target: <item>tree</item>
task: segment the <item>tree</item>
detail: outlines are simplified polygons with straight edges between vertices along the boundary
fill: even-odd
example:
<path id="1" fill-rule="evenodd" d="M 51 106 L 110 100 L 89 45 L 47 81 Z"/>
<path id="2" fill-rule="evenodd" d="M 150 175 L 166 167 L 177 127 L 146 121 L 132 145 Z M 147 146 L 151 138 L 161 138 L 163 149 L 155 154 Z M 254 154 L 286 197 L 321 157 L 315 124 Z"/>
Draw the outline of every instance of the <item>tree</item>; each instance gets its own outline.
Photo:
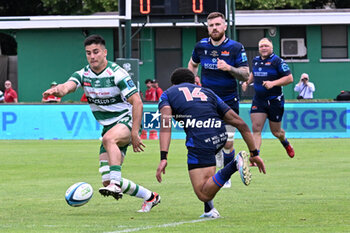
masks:
<path id="1" fill-rule="evenodd" d="M 3 16 L 21 16 L 40 15 L 44 15 L 48 14 L 49 9 L 45 8 L 43 2 L 40 0 L 30 0 L 32 1 L 24 0 L 0 0 L 0 15 Z"/>
<path id="2" fill-rule="evenodd" d="M 258 10 L 279 9 L 301 9 L 305 6 L 311 2 L 317 1 L 319 0 L 249 0 L 251 1 L 243 0 L 236 0 L 236 8 L 240 10 Z"/>
<path id="3" fill-rule="evenodd" d="M 97 12 L 103 12 L 118 11 L 118 0 L 42 0 L 43 3 L 45 7 L 47 7 L 51 9 L 50 14 L 72 15 L 75 14 L 89 14 Z"/>
<path id="4" fill-rule="evenodd" d="M 307 7 L 312 9 L 319 8 L 324 8 L 324 6 L 328 5 L 335 8 L 350 8 L 350 0 L 319 0 L 317 1 L 311 2 Z"/>

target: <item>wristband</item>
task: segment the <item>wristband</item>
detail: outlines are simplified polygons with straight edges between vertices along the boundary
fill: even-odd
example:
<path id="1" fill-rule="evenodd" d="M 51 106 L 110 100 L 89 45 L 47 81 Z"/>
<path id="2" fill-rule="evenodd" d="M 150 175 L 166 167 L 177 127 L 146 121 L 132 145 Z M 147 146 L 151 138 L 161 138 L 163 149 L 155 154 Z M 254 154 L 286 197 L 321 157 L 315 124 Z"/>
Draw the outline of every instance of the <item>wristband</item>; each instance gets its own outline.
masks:
<path id="1" fill-rule="evenodd" d="M 166 151 L 161 151 L 160 154 L 160 160 L 167 160 L 167 156 L 168 152 Z"/>
<path id="2" fill-rule="evenodd" d="M 259 156 L 259 153 L 260 151 L 256 149 L 252 151 L 250 151 L 250 156 L 252 157 Z"/>

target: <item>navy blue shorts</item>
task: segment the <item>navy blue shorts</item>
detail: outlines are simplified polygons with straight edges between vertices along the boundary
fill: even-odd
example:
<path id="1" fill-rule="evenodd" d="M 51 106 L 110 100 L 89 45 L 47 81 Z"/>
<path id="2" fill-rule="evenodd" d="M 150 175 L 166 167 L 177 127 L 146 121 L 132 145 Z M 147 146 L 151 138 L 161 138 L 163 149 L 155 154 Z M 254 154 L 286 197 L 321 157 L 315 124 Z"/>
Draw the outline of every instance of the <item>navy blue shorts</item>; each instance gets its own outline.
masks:
<path id="1" fill-rule="evenodd" d="M 266 113 L 269 120 L 273 122 L 281 122 L 284 112 L 284 98 L 285 97 L 281 96 L 271 100 L 264 100 L 254 97 L 251 108 L 250 113 Z"/>
<path id="2" fill-rule="evenodd" d="M 224 101 L 231 109 L 239 115 L 239 102 L 237 98 L 232 99 L 227 101 Z"/>
<path id="3" fill-rule="evenodd" d="M 188 156 L 187 154 L 188 162 L 188 170 L 205 167 L 216 166 L 216 161 L 215 156 L 223 147 L 226 142 L 226 140 L 223 142 L 221 142 L 214 147 L 210 148 L 201 148 L 187 147 L 188 151 Z"/>

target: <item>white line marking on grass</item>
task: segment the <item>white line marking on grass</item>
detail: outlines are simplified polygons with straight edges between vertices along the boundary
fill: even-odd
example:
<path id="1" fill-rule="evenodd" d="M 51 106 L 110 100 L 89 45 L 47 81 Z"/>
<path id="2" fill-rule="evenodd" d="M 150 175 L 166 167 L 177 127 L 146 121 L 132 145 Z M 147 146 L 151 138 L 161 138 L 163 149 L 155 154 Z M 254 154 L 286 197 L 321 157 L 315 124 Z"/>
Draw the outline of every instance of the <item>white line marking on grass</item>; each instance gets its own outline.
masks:
<path id="1" fill-rule="evenodd" d="M 202 219 L 201 219 L 189 221 L 176 222 L 159 225 L 148 226 L 136 228 L 132 228 L 126 229 L 120 231 L 106 232 L 107 233 L 119 233 L 128 232 L 132 232 L 149 229 L 154 228 L 158 228 L 173 227 L 184 224 L 191 223 L 204 222 L 202 221 L 214 220 L 214 218 L 204 218 Z"/>

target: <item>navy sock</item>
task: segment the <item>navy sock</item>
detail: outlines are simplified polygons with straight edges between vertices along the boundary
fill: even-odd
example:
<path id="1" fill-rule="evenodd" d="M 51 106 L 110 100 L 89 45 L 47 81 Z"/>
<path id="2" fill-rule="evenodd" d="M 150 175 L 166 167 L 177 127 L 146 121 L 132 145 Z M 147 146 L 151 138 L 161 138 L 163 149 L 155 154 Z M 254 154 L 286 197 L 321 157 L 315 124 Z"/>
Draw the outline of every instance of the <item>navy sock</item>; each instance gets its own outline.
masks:
<path id="1" fill-rule="evenodd" d="M 213 200 L 211 200 L 207 202 L 204 202 L 204 212 L 207 213 L 210 211 L 214 208 Z"/>
<path id="2" fill-rule="evenodd" d="M 280 141 L 283 146 L 286 147 L 290 144 L 289 143 L 287 139 L 283 140 L 285 141 Z"/>
<path id="3" fill-rule="evenodd" d="M 212 178 L 214 182 L 217 186 L 222 187 L 230 178 L 233 173 L 237 171 L 236 162 L 237 161 L 233 160 L 223 168 L 218 171 Z"/>
<path id="4" fill-rule="evenodd" d="M 229 153 L 228 154 L 223 151 L 224 162 L 224 166 L 225 166 L 233 160 L 235 155 L 235 151 L 233 148 L 233 151 Z"/>

